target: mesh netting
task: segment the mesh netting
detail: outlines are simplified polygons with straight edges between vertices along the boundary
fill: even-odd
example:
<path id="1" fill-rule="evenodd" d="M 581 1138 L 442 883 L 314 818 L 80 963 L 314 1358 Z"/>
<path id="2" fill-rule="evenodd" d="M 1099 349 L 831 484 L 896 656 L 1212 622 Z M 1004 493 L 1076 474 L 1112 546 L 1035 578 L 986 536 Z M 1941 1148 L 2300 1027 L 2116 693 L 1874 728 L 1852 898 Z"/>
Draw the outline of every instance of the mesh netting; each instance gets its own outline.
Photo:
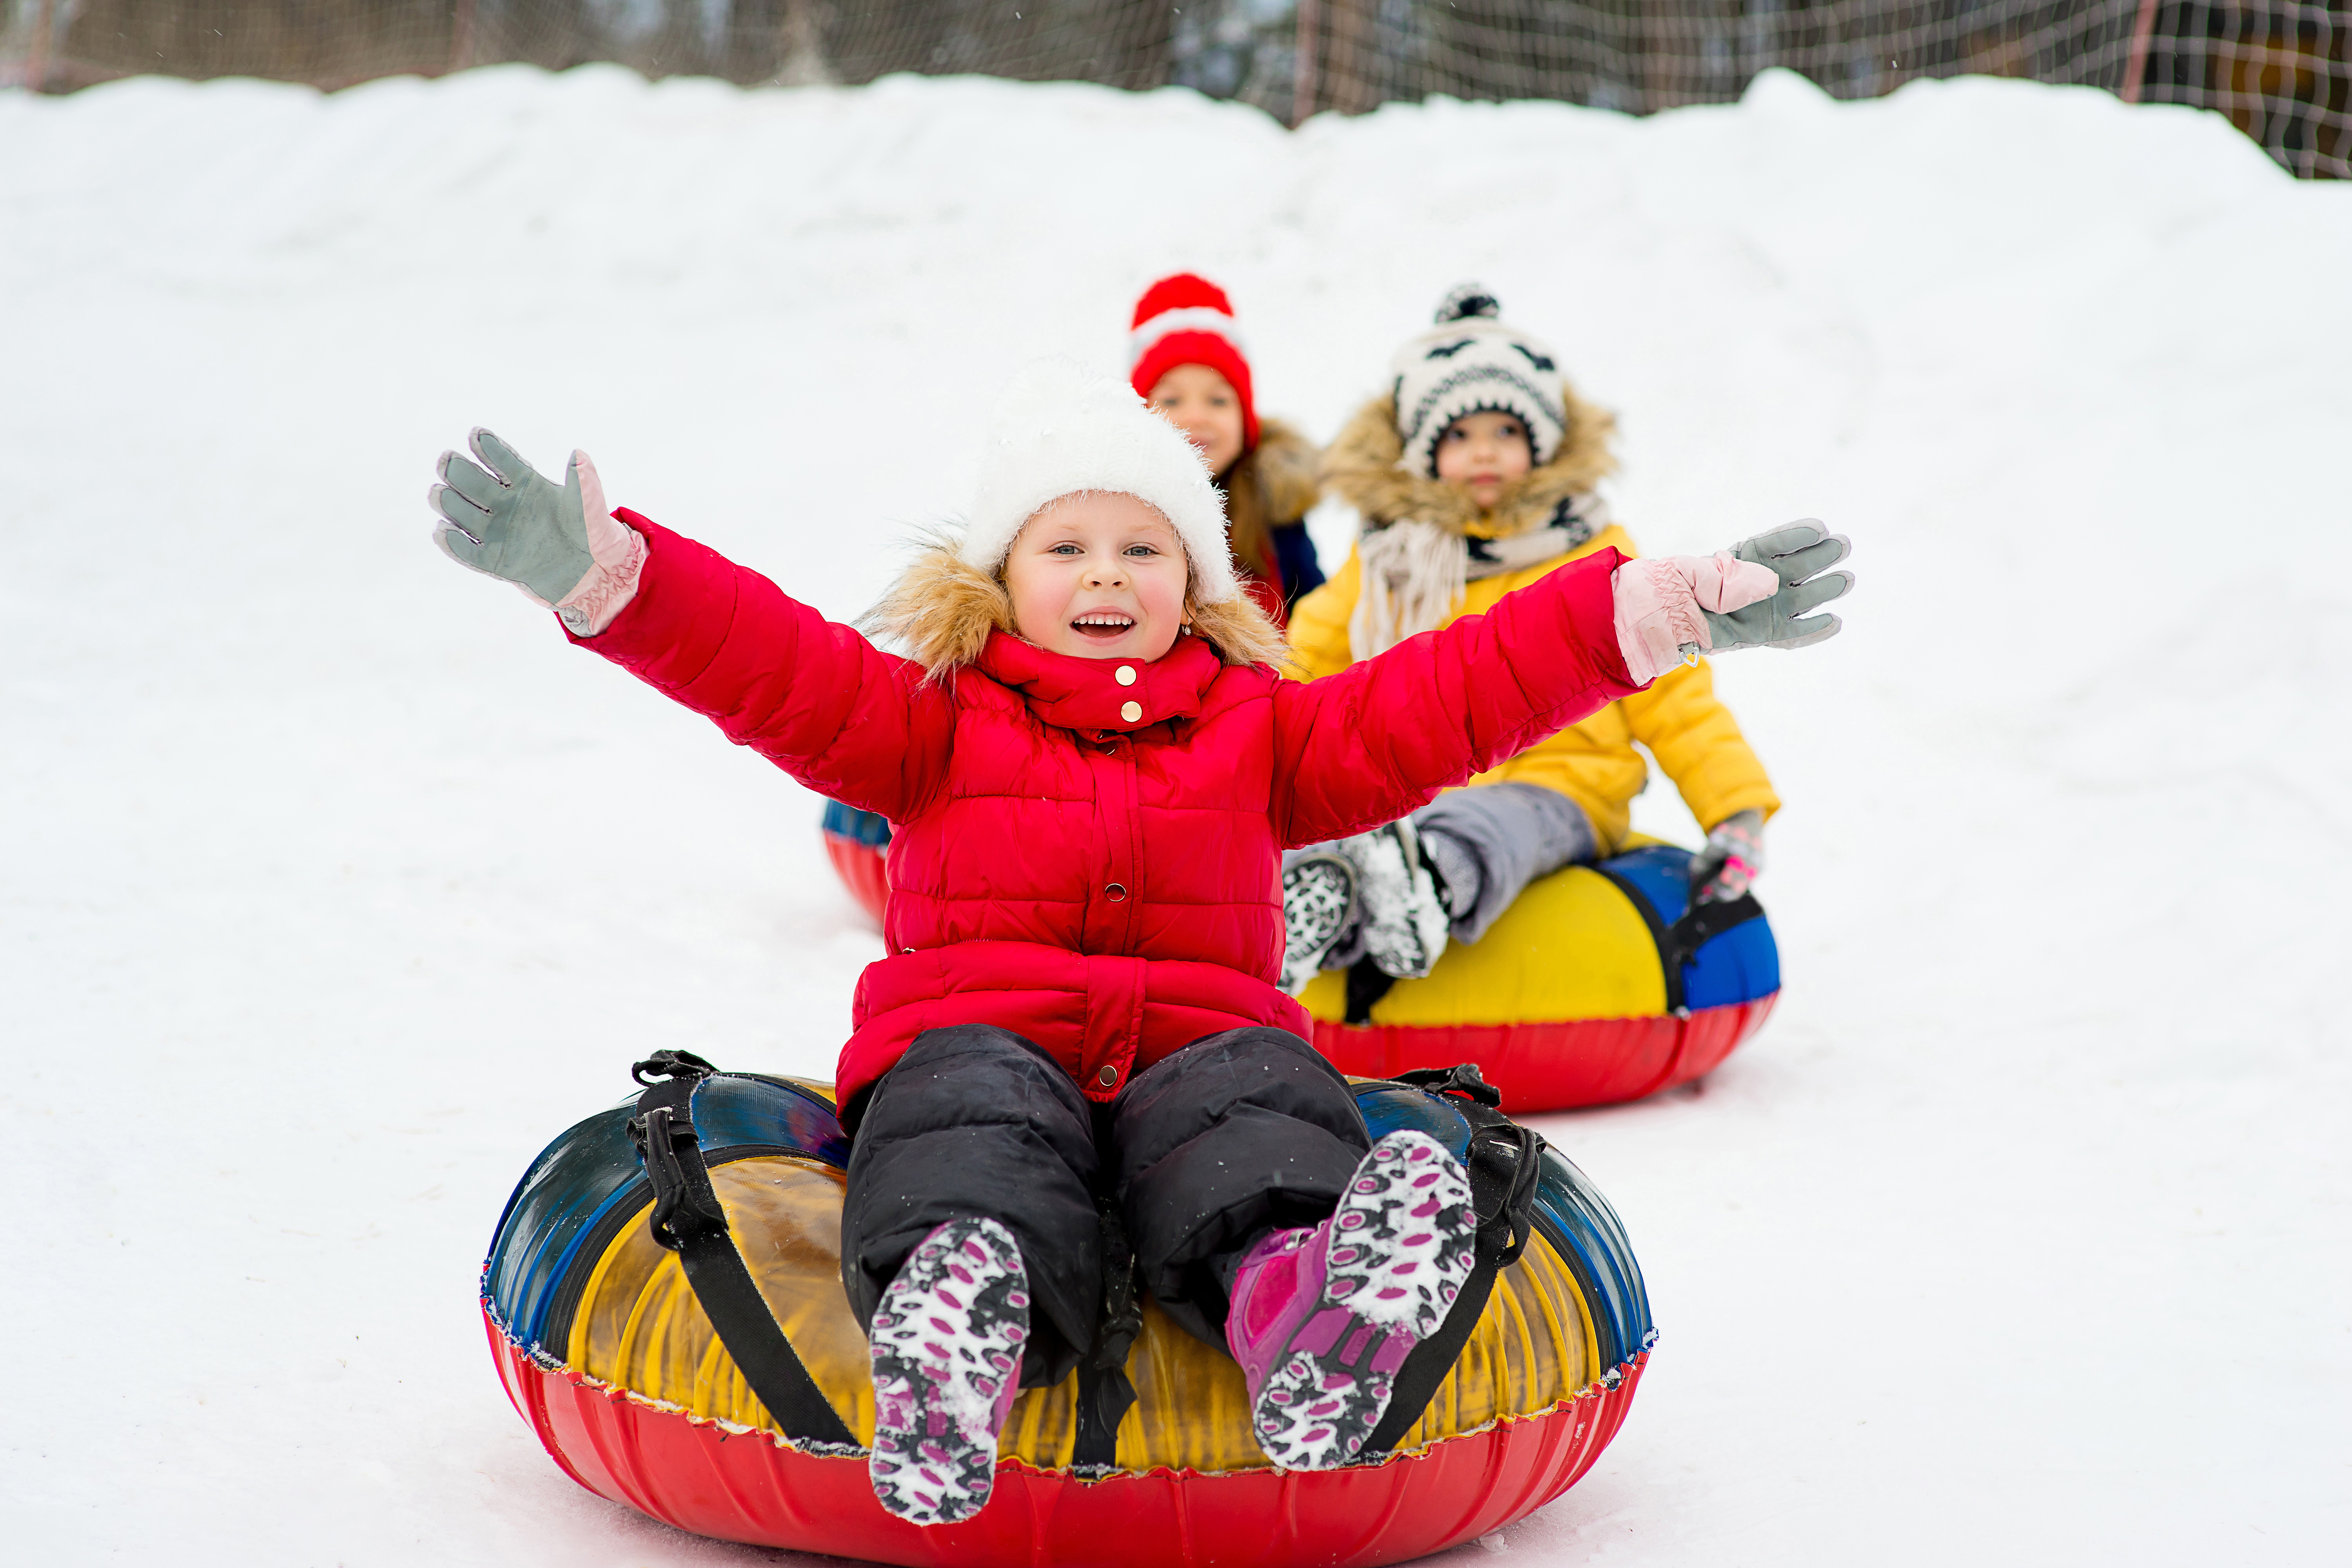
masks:
<path id="1" fill-rule="evenodd" d="M 2226 5 L 2171 0 L 1202 0 L 1179 6 L 1150 0 L 0 0 L 0 80 L 61 91 L 126 74 L 251 75 L 338 87 L 377 77 L 520 60 L 555 69 L 589 61 L 614 61 L 652 76 L 707 74 L 746 84 L 860 83 L 894 71 L 1091 80 L 1129 89 L 1175 83 L 1253 103 L 1286 121 L 1441 93 L 1471 99 L 1549 98 L 1634 112 L 1735 99 L 1760 69 L 1789 66 L 1839 97 L 1873 97 L 1916 77 L 1991 74 L 2103 88 L 2128 99 L 2218 109 L 2298 175 L 2352 176 L 2352 0 Z"/>

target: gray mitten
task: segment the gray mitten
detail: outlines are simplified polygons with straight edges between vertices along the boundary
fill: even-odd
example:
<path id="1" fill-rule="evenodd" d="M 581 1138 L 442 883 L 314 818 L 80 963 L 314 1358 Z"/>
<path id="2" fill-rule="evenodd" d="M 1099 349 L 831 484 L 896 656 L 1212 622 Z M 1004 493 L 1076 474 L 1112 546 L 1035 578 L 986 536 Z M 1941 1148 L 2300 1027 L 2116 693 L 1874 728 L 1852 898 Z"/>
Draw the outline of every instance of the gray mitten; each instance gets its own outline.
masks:
<path id="1" fill-rule="evenodd" d="M 642 537 L 610 514 L 595 468 L 584 452 L 573 451 L 562 489 L 540 475 L 493 434 L 477 426 L 468 442 L 480 465 L 446 452 L 437 464 L 441 480 L 427 495 L 439 518 L 435 535 L 439 549 L 464 566 L 511 583 L 541 606 L 553 609 L 577 637 L 601 634 L 633 599 L 647 549 Z"/>
<path id="2" fill-rule="evenodd" d="M 1743 541 L 1730 552 L 1739 560 L 1767 566 L 1779 575 L 1782 587 L 1769 598 L 1731 612 L 1703 611 L 1715 654 L 1754 646 L 1791 649 L 1816 644 L 1836 634 L 1842 624 L 1837 616 L 1808 614 L 1844 595 L 1854 584 L 1852 572 L 1827 570 L 1847 556 L 1851 543 L 1844 536 L 1827 533 L 1815 520 L 1805 520 Z"/>
<path id="3" fill-rule="evenodd" d="M 593 471 L 583 454 L 574 452 L 562 489 L 542 477 L 491 432 L 478 426 L 469 433 L 469 446 L 480 467 L 454 452 L 444 452 L 436 468 L 441 480 L 428 490 L 428 500 L 444 521 L 435 528 L 437 546 L 460 564 L 514 584 L 544 606 L 552 607 L 579 586 L 596 563 L 590 545 L 583 484 L 596 486 Z"/>

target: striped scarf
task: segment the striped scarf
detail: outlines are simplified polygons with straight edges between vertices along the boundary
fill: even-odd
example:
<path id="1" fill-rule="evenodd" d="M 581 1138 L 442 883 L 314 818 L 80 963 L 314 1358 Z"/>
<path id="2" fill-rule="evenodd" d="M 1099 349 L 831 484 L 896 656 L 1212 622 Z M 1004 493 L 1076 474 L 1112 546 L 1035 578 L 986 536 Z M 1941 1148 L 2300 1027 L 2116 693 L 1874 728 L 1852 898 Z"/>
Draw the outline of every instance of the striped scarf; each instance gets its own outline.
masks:
<path id="1" fill-rule="evenodd" d="M 1505 538 L 1486 540 L 1455 533 L 1426 521 L 1403 521 L 1367 531 L 1359 542 L 1360 589 L 1349 620 L 1350 652 L 1356 661 L 1372 658 L 1412 637 L 1442 626 L 1464 596 L 1470 581 L 1523 571 L 1568 553 L 1594 538 L 1610 521 L 1606 504 L 1595 492 L 1585 492 L 1562 500 L 1544 526 Z"/>

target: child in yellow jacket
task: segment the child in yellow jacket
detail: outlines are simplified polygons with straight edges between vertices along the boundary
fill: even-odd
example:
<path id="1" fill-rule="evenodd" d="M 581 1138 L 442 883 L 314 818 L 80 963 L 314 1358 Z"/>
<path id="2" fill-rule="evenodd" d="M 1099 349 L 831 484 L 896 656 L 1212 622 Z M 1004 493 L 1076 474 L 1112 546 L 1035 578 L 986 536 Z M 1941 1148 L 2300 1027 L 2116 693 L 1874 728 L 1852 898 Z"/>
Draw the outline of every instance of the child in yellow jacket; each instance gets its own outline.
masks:
<path id="1" fill-rule="evenodd" d="M 1391 392 L 1361 408 L 1324 457 L 1325 487 L 1360 510 L 1364 532 L 1333 580 L 1297 604 L 1288 630 L 1297 668 L 1308 679 L 1334 673 L 1417 634 L 1489 609 L 1507 594 L 1580 557 L 1608 547 L 1636 553 L 1595 489 L 1615 465 L 1608 450 L 1612 416 L 1578 399 L 1541 342 L 1500 322 L 1496 300 L 1475 285 L 1461 286 L 1441 304 L 1434 328 L 1407 342 L 1393 361 Z M 1713 688 L 1708 666 L 1696 661 L 1528 750 L 1402 822 L 1360 838 L 1292 853 L 1286 862 L 1286 984 L 1302 987 L 1319 968 L 1344 968 L 1362 958 L 1400 979 L 1426 975 L 1448 940 L 1475 942 L 1532 879 L 1618 852 L 1630 831 L 1630 804 L 1648 777 L 1634 742 L 1647 747 L 1710 834 L 1692 873 L 1698 900 L 1738 898 L 1762 863 L 1762 825 L 1780 804 L 1762 766 Z"/>

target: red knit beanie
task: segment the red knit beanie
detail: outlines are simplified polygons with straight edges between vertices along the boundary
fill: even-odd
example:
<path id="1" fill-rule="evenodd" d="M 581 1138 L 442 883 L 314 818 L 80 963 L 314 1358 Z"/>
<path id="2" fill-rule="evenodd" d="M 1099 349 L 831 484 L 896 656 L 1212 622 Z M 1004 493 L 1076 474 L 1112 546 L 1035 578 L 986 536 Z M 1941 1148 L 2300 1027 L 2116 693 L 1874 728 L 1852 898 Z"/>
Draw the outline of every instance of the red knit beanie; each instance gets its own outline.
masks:
<path id="1" fill-rule="evenodd" d="M 1198 363 L 1215 370 L 1233 384 L 1244 416 L 1244 452 L 1254 450 L 1260 437 L 1249 368 L 1227 296 L 1220 287 L 1194 274 L 1181 273 L 1156 281 L 1144 292 L 1135 310 L 1129 342 L 1130 385 L 1147 400 L 1160 378 L 1176 364 Z"/>

